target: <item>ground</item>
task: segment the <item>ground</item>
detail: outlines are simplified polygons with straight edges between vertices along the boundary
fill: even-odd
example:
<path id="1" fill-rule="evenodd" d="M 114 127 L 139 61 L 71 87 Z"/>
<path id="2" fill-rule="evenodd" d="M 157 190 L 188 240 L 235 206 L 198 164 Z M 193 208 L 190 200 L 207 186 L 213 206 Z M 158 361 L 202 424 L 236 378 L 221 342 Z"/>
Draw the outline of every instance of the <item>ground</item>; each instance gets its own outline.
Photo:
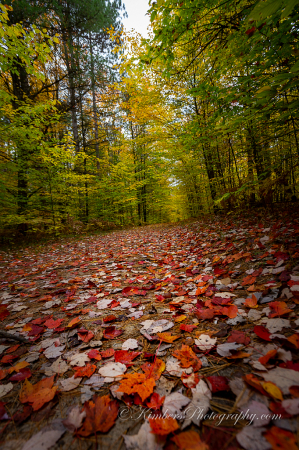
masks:
<path id="1" fill-rule="evenodd" d="M 213 217 L 188 224 L 140 227 L 129 231 L 116 231 L 103 236 L 91 236 L 80 239 L 61 239 L 54 243 L 1 251 L 0 329 L 26 339 L 27 343 L 0 337 L 0 404 L 1 448 L 6 450 L 73 449 L 192 449 L 209 450 L 223 448 L 230 450 L 298 449 L 299 379 L 299 322 L 298 315 L 299 293 L 299 221 L 295 211 L 241 215 L 237 218 Z"/>

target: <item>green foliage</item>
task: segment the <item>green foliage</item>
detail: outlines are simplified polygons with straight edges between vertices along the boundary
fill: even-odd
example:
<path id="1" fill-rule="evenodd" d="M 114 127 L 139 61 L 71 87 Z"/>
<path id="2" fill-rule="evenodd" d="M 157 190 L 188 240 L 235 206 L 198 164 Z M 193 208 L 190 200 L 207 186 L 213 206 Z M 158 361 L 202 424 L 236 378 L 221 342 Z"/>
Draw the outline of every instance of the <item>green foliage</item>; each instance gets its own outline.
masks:
<path id="1" fill-rule="evenodd" d="M 0 55 L 0 185 L 1 227 L 28 233 L 56 233 L 100 229 L 113 226 L 138 225 L 186 219 L 208 213 L 296 199 L 299 178 L 298 93 L 299 60 L 298 3 L 292 0 L 225 1 L 168 0 L 152 2 L 149 11 L 153 29 L 152 37 L 148 40 L 121 33 L 121 3 L 101 0 L 84 1 L 72 0 L 63 3 L 52 0 L 47 11 L 43 3 L 15 0 L 11 6 L 1 6 Z"/>

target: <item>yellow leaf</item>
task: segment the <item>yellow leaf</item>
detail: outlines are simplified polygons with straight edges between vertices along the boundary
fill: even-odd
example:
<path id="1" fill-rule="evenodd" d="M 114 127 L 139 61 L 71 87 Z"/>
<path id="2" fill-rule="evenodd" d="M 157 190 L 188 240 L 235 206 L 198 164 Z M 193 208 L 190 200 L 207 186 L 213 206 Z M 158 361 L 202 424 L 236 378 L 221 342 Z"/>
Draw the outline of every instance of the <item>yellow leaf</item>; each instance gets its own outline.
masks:
<path id="1" fill-rule="evenodd" d="M 283 400 L 283 396 L 281 390 L 273 383 L 269 381 L 265 382 L 261 382 L 261 384 L 263 388 L 272 398 L 277 399 L 282 401 Z"/>
<path id="2" fill-rule="evenodd" d="M 187 316 L 183 315 L 179 316 L 175 319 L 175 322 L 180 322 L 186 319 Z"/>

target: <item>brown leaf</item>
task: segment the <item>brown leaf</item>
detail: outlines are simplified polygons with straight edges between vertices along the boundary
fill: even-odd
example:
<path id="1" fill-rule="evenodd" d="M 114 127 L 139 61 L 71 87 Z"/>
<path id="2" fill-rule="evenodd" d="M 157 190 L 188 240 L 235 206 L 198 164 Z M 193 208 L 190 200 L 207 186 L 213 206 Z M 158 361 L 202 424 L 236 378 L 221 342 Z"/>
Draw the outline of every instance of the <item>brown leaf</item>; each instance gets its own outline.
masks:
<path id="1" fill-rule="evenodd" d="M 109 396 L 107 395 L 102 397 L 96 396 L 94 397 L 94 401 L 85 402 L 84 409 L 86 414 L 86 418 L 82 428 L 78 431 L 78 435 L 85 437 L 98 432 L 107 433 L 114 424 L 118 414 L 118 402 L 115 400 L 111 400 Z"/>

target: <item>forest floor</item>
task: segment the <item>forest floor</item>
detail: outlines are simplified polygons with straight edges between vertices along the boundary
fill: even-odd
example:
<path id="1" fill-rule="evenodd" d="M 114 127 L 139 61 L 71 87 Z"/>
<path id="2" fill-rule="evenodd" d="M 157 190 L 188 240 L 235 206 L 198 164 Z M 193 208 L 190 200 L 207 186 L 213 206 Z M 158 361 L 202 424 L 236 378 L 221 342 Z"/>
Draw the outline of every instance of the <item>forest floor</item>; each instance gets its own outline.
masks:
<path id="1" fill-rule="evenodd" d="M 0 312 L 1 330 L 26 338 L 27 344 L 0 337 L 0 441 L 2 450 L 89 449 L 184 450 L 237 450 L 298 449 L 299 384 L 299 218 L 294 211 L 282 211 L 258 216 L 254 214 L 237 218 L 211 218 L 184 225 L 146 227 L 75 240 L 68 239 L 38 247 L 0 253 Z"/>

